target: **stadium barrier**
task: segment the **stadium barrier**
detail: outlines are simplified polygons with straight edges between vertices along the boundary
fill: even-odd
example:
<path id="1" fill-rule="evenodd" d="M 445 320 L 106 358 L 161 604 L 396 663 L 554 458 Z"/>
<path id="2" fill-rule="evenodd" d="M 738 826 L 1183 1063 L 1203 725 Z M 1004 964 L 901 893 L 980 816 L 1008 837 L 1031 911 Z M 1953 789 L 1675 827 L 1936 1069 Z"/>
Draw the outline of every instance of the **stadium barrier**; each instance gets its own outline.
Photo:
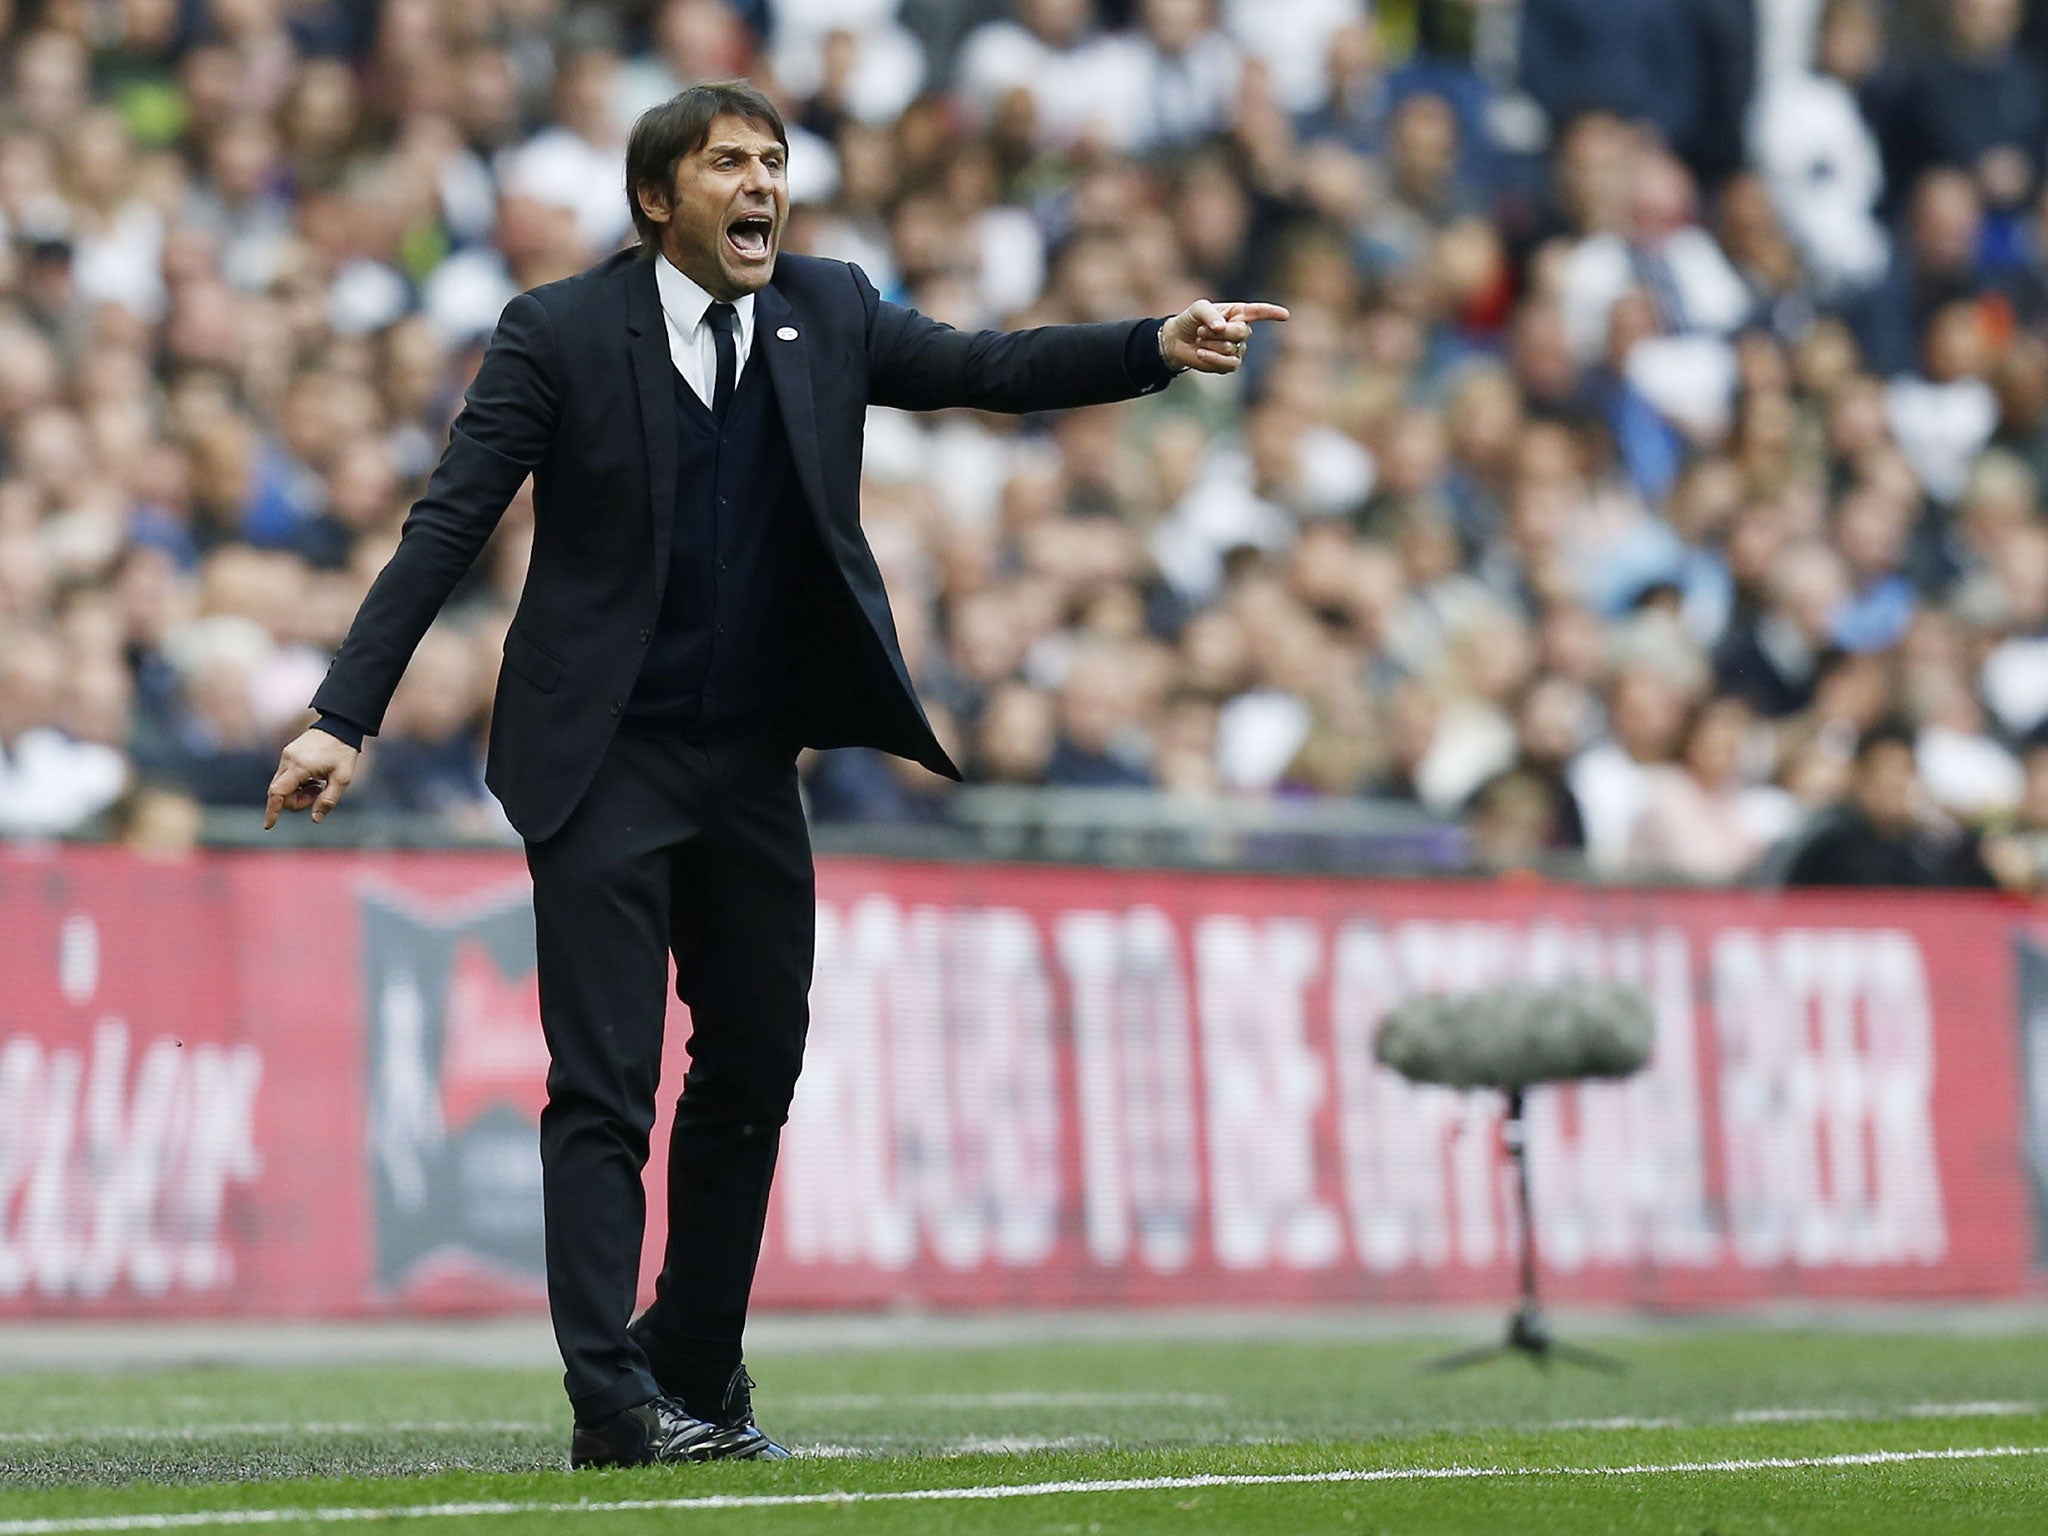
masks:
<path id="1" fill-rule="evenodd" d="M 2038 1290 L 2048 1178 L 2048 930 L 2033 909 L 1980 895 L 1810 895 L 1424 883 L 827 858 L 819 866 L 819 943 L 811 1050 L 784 1146 L 757 1297 L 773 1307 L 1472 1302 L 1511 1293 L 1512 1210 L 1497 1142 L 1499 1096 L 1414 1087 L 1374 1063 L 1371 1039 L 1384 1010 L 1410 991 L 1595 976 L 1641 982 L 1656 1000 L 1659 1043 L 1649 1070 L 1628 1082 L 1536 1091 L 1529 1110 L 1546 1285 L 1560 1300 L 1673 1308 L 1810 1298 L 1995 1297 Z M 538 1110 L 544 1078 L 527 888 L 518 856 L 492 852 L 219 854 L 160 864 L 97 848 L 13 849 L 0 864 L 0 1316 L 331 1316 L 528 1309 L 541 1304 Z M 687 1017 L 676 1004 L 666 1081 L 679 1082 Z M 657 1132 L 649 1207 L 661 1210 L 663 1153 Z"/>

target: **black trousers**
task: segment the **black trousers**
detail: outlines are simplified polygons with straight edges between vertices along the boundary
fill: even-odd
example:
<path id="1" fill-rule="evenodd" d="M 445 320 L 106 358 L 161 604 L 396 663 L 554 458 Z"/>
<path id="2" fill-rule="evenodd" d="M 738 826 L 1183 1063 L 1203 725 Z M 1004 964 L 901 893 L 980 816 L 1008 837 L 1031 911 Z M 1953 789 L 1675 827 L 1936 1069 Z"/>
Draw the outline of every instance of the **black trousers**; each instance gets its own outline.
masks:
<path id="1" fill-rule="evenodd" d="M 704 745 L 619 734 L 577 810 L 552 838 L 526 845 L 534 892 L 541 1020 L 552 1060 L 541 1133 L 549 1300 L 574 1414 L 584 1421 L 651 1399 L 658 1387 L 642 1342 L 650 1334 L 696 1358 L 737 1362 L 779 1138 L 798 1075 L 807 1025 L 815 930 L 814 872 L 791 746 L 767 739 Z M 669 1158 L 666 1256 L 652 1307 L 629 1336 L 646 1215 L 642 1178 L 654 1117 L 672 953 L 679 995 L 691 1010 L 690 1062 L 676 1110 Z"/>

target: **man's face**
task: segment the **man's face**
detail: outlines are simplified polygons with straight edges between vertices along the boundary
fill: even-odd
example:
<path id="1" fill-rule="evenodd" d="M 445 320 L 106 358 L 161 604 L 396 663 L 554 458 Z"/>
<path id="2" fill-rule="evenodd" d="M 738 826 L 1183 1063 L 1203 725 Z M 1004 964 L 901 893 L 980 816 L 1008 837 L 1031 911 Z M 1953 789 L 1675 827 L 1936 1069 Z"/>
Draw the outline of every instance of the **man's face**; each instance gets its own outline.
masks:
<path id="1" fill-rule="evenodd" d="M 715 298 L 729 302 L 766 286 L 772 274 L 789 208 L 785 148 L 766 126 L 724 113 L 712 121 L 704 146 L 677 163 L 672 197 L 663 201 L 659 189 L 648 185 L 639 191 L 644 212 L 664 224 L 660 246 L 671 262 Z"/>
<path id="2" fill-rule="evenodd" d="M 1917 774 L 1913 749 L 1903 743 L 1886 742 L 1868 752 L 1856 772 L 1855 795 L 1865 816 L 1883 833 L 1896 836 L 1909 832 L 1915 824 L 1914 799 L 1917 788 Z"/>

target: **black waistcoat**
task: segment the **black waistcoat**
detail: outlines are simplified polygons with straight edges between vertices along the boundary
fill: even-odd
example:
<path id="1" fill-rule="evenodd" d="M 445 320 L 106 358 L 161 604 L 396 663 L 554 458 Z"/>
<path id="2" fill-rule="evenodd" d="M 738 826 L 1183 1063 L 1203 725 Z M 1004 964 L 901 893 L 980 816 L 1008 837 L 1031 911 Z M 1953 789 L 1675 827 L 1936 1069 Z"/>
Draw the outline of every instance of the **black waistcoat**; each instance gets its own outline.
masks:
<path id="1" fill-rule="evenodd" d="M 626 712 L 625 726 L 641 733 L 709 739 L 771 732 L 787 718 L 801 663 L 799 632 L 804 593 L 816 581 L 818 539 L 793 471 L 791 455 L 757 332 L 756 343 L 737 382 L 722 428 L 679 372 L 672 374 L 678 451 L 673 537 L 661 614 Z"/>

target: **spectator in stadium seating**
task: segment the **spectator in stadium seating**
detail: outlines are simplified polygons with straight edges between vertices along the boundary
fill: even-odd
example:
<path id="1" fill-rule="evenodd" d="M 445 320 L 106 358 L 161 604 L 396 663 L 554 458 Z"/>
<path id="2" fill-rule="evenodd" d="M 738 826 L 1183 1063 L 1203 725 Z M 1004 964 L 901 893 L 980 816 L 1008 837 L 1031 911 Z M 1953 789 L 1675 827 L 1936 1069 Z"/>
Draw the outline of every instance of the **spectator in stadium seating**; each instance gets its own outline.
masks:
<path id="1" fill-rule="evenodd" d="M 606 39 L 589 35 L 565 49 L 553 85 L 553 120 L 532 138 L 504 152 L 500 174 L 508 188 L 571 211 L 585 250 L 614 248 L 631 233 L 631 223 L 613 184 L 624 150 L 628 123 L 617 116 L 616 85 L 621 59 Z"/>
<path id="2" fill-rule="evenodd" d="M 1513 767 L 1491 778 L 1475 792 L 1465 814 L 1469 865 L 1477 873 L 1505 874 L 1539 868 L 1559 845 L 1559 804 L 1552 785 L 1538 775 Z"/>
<path id="3" fill-rule="evenodd" d="M 1989 731 L 1985 710 L 1971 687 L 1958 657 L 1907 662 L 1903 692 L 1917 728 L 1916 763 L 1931 800 L 1947 813 L 1973 825 L 2009 816 L 2022 797 L 2024 774 L 2019 760 Z M 1901 648 L 1903 654 L 1930 649 L 1925 641 Z"/>
<path id="4" fill-rule="evenodd" d="M 2006 814 L 1995 817 L 1985 829 L 1980 849 L 1983 862 L 2003 889 L 2036 898 L 2048 891 L 2048 736 L 2038 732 L 2028 736 L 2022 744 L 2019 759 L 2022 779 L 2016 805 Z"/>
<path id="5" fill-rule="evenodd" d="M 1651 766 L 1645 774 L 1642 808 L 1630 832 L 1626 863 L 1636 873 L 1719 883 L 1741 878 L 1797 820 L 1796 804 L 1782 789 L 1753 783 L 1744 766 L 1751 742 L 1752 713 L 1746 703 L 1731 695 L 1718 695 L 1696 702 L 1682 732 L 1675 761 Z"/>
<path id="6" fill-rule="evenodd" d="M 1650 767 L 1668 762 L 1675 753 L 1686 716 L 1687 695 L 1677 680 L 1653 663 L 1634 662 L 1617 669 L 1607 691 L 1605 731 L 1571 761 L 1567 778 L 1583 818 L 1587 859 L 1595 870 L 1605 872 L 1621 868 L 1647 795 Z"/>
<path id="7" fill-rule="evenodd" d="M 54 637 L 40 631 L 0 633 L 0 835 L 49 837 L 75 831 L 115 802 L 128 783 L 129 769 L 120 743 L 78 737 L 60 723 L 74 679 L 66 678 L 66 655 Z M 94 723 L 104 733 L 106 722 Z"/>
<path id="8" fill-rule="evenodd" d="M 1754 85 L 1756 41 L 1751 0 L 1651 0 L 1620 9 L 1592 0 L 1524 0 L 1521 29 L 1520 81 L 1548 116 L 1554 131 L 1574 115 L 1593 108 L 1652 125 L 1664 142 L 1683 155 L 1696 174 L 1713 186 L 1741 160 L 1740 129 Z"/>
<path id="9" fill-rule="evenodd" d="M 989 696 L 980 714 L 974 761 L 977 779 L 992 783 L 1027 786 L 1044 785 L 1058 739 L 1057 709 L 1049 694 L 1019 681 L 1001 685 Z"/>
<path id="10" fill-rule="evenodd" d="M 1848 581 L 1841 558 L 1827 544 L 1804 542 L 1778 553 L 1770 573 L 1767 605 L 1757 612 L 1739 616 L 1725 635 L 1713 659 L 1719 689 L 1741 697 L 1766 718 L 1779 718 L 1804 708 L 1811 701 L 1822 657 L 1838 643 L 1838 628 L 1848 595 Z"/>
<path id="11" fill-rule="evenodd" d="M 1385 148 L 1387 183 L 1385 200 L 1367 225 L 1367 253 L 1376 270 L 1407 269 L 1420 260 L 1432 241 L 1457 219 L 1472 213 L 1478 204 L 1460 177 L 1460 126 L 1454 109 L 1441 96 L 1420 91 L 1406 96 L 1390 113 Z"/>
<path id="12" fill-rule="evenodd" d="M 1674 155 L 1657 145 L 1638 142 L 1632 157 L 1626 233 L 1595 233 L 1579 244 L 1569 257 L 1563 281 L 1563 321 L 1581 365 L 1595 358 L 1607 341 L 1610 309 L 1626 292 L 1639 288 L 1649 296 L 1657 335 L 1729 336 L 1750 315 L 1750 298 L 1740 278 L 1713 236 L 1697 222 L 1696 192 L 1690 173 Z"/>
<path id="13" fill-rule="evenodd" d="M 941 825 L 947 820 L 947 781 L 921 769 L 919 765 L 869 749 L 857 748 L 812 755 L 816 760 L 805 780 L 807 812 L 816 821 L 900 826 Z M 927 707 L 927 715 L 941 740 L 951 743 L 955 736 L 954 722 L 941 705 Z"/>
<path id="14" fill-rule="evenodd" d="M 1997 363 L 1991 382 L 1997 397 L 1999 419 L 1986 460 L 2004 455 L 2021 463 L 2038 479 L 2048 468 L 2048 342 L 2030 330 L 2016 334 Z M 1974 481 L 1978 465 L 1972 465 L 1971 476 Z"/>
<path id="15" fill-rule="evenodd" d="M 1877 69 L 1882 53 L 1882 21 L 1872 0 L 1829 0 L 1821 11 L 1813 70 L 1788 71 L 1765 82 L 1747 126 L 1751 152 L 1781 220 L 1798 245 L 1821 292 L 1837 297 L 1866 287 L 1882 278 L 1889 256 L 1889 236 L 1875 213 L 1885 191 L 1884 167 L 1877 140 L 1857 93 Z"/>
<path id="16" fill-rule="evenodd" d="M 1918 509 L 1879 483 L 1852 488 L 1835 507 L 1832 540 L 1842 556 L 1848 580 L 1848 593 L 1833 622 L 1833 640 L 1852 651 L 1887 650 L 1901 639 L 1917 608 L 1919 594 L 1905 572 L 1908 538 Z"/>
<path id="17" fill-rule="evenodd" d="M 1993 641 L 1982 663 L 1978 681 L 1980 693 L 1999 725 L 2013 737 L 2029 735 L 2048 718 L 2048 574 L 2048 531 L 2034 515 L 1997 542 L 1996 564 L 1972 594 L 1982 632 Z"/>
<path id="18" fill-rule="evenodd" d="M 2021 18 L 2021 0 L 1952 0 L 1946 45 L 1920 53 L 1903 67 L 1890 104 L 1891 119 L 1885 141 L 1888 177 L 1895 186 L 1909 187 L 1930 167 L 1949 167 L 1968 175 L 1989 207 L 2006 213 L 2019 207 L 2036 187 L 2048 124 L 2048 82 L 2037 63 L 2014 46 Z"/>
<path id="19" fill-rule="evenodd" d="M 1891 262 L 1878 286 L 1851 298 L 1843 307 L 1869 370 L 1884 379 L 1910 372 L 1921 363 L 1923 338 L 1936 311 L 1952 301 L 1975 299 L 1986 285 L 1979 265 L 1984 209 L 1974 181 L 1960 170 L 1934 167 L 1911 185 L 1904 239 L 1893 241 Z"/>
<path id="20" fill-rule="evenodd" d="M 810 119 L 824 129 L 850 118 L 866 122 L 890 123 L 906 112 L 926 81 L 929 60 L 916 36 L 896 21 L 897 0 L 777 0 L 773 7 L 769 71 L 783 89 L 811 103 Z M 692 76 L 696 80 L 726 78 L 745 73 L 742 68 Z"/>
<path id="21" fill-rule="evenodd" d="M 477 675 L 477 653 L 466 637 L 444 624 L 429 630 L 420 643 L 388 713 L 361 800 L 365 806 L 412 814 L 429 813 L 469 817 L 480 809 L 485 797 L 479 718 L 486 691 Z"/>
<path id="22" fill-rule="evenodd" d="M 1381 733 L 1386 740 L 1386 760 L 1378 776 L 1368 785 L 1372 798 L 1411 805 L 1423 804 L 1422 782 L 1426 764 L 1437 734 L 1440 708 L 1435 692 L 1418 678 L 1400 682 L 1383 697 Z"/>
<path id="23" fill-rule="evenodd" d="M 1743 333 L 1736 338 L 1737 349 L 1773 348 L 1802 336 L 1811 324 L 1822 293 L 1814 274 L 1807 269 L 1760 175 L 1743 170 L 1725 177 L 1718 195 L 1717 239 L 1748 290 L 1749 306 Z"/>
<path id="24" fill-rule="evenodd" d="M 1526 799 L 1531 791 L 1539 791 L 1548 802 L 1541 819 L 1546 830 L 1540 846 L 1555 853 L 1583 851 L 1586 841 L 1584 816 L 1569 781 L 1569 765 L 1586 743 L 1594 708 L 1581 686 L 1554 675 L 1541 675 L 1524 690 L 1515 714 L 1515 757 L 1507 766 L 1481 784 L 1466 807 L 1465 817 L 1469 827 L 1508 777 L 1521 782 L 1505 794 Z"/>
<path id="25" fill-rule="evenodd" d="M 1095 0 L 1017 0 L 1014 18 L 988 21 L 967 37 L 956 65 L 960 98 L 986 122 L 1021 111 L 1033 143 L 1066 147 L 1081 141 L 1117 143 L 1123 118 L 1130 109 L 1128 57 L 1120 47 L 1102 47 L 1094 31 Z"/>
<path id="26" fill-rule="evenodd" d="M 1555 134 L 1574 116 L 1591 108 L 1654 124 L 1667 144 L 1686 143 L 1697 128 L 1701 106 L 1703 62 L 1694 31 L 1695 0 L 1650 0 L 1619 8 L 1594 0 L 1524 0 L 1520 38 L 1520 82 L 1547 114 Z"/>
<path id="27" fill-rule="evenodd" d="M 143 859 L 175 859 L 185 857 L 200 845 L 204 829 L 205 808 L 192 796 L 176 786 L 146 780 L 135 785 L 113 805 L 110 816 L 112 836 L 124 847 Z"/>
<path id="28" fill-rule="evenodd" d="M 1994 883 L 1973 834 L 1960 834 L 1930 818 L 1916 770 L 1915 734 L 1909 724 L 1891 719 L 1864 733 L 1857 746 L 1850 794 L 1800 834 L 1785 866 L 1784 883 L 1793 886 L 1982 886 Z"/>
<path id="29" fill-rule="evenodd" d="M 1130 96 L 1117 141 L 1120 148 L 1146 155 L 1178 149 L 1203 140 L 1227 127 L 1239 86 L 1243 58 L 1236 42 L 1219 27 L 1215 0 L 1137 0 L 1136 23 L 1116 68 L 1127 78 Z"/>
<path id="30" fill-rule="evenodd" d="M 254 620 L 240 615 L 218 615 L 187 626 L 175 637 L 173 657 L 180 679 L 180 709 L 168 739 L 158 744 L 159 755 L 142 764 L 152 774 L 174 779 L 205 806 L 246 806 L 252 793 L 260 792 L 274 773 L 278 733 L 263 720 L 256 703 L 257 676 L 272 655 L 271 640 Z"/>
<path id="31" fill-rule="evenodd" d="M 1126 658 L 1106 646 L 1091 646 L 1073 654 L 1058 692 L 1058 734 L 1044 770 L 1047 784 L 1079 788 L 1139 788 L 1152 782 L 1146 763 L 1151 747 L 1135 710 L 1135 684 Z"/>
<path id="32" fill-rule="evenodd" d="M 1898 375 L 1886 387 L 1885 405 L 1893 439 L 1930 497 L 1944 506 L 1953 504 L 1964 493 L 1973 463 L 1990 442 L 1998 423 L 1998 399 L 1987 379 L 1994 357 L 1982 305 L 1957 299 L 1941 306 L 1929 319 L 1924 338 L 1922 366 L 1918 375 Z"/>
<path id="33" fill-rule="evenodd" d="M 1332 33 L 1326 58 L 1327 90 L 1320 102 L 1298 115 L 1295 121 L 1297 135 L 1305 147 L 1326 139 L 1366 156 L 1380 149 L 1392 101 L 1381 66 L 1380 45 L 1369 23 L 1353 20 Z"/>
<path id="34" fill-rule="evenodd" d="M 1491 543 L 1501 528 L 1511 472 L 1512 449 L 1522 421 L 1523 399 L 1513 375 L 1495 362 L 1468 364 L 1452 383 L 1444 420 L 1448 460 L 1441 490 L 1464 546 L 1467 560 Z"/>
<path id="35" fill-rule="evenodd" d="M 753 66 L 757 37 L 738 11 L 724 0 L 663 0 L 655 6 L 648 27 L 648 47 L 623 62 L 616 78 L 611 111 L 619 121 L 631 122 L 638 114 L 694 82 L 743 77 Z"/>

